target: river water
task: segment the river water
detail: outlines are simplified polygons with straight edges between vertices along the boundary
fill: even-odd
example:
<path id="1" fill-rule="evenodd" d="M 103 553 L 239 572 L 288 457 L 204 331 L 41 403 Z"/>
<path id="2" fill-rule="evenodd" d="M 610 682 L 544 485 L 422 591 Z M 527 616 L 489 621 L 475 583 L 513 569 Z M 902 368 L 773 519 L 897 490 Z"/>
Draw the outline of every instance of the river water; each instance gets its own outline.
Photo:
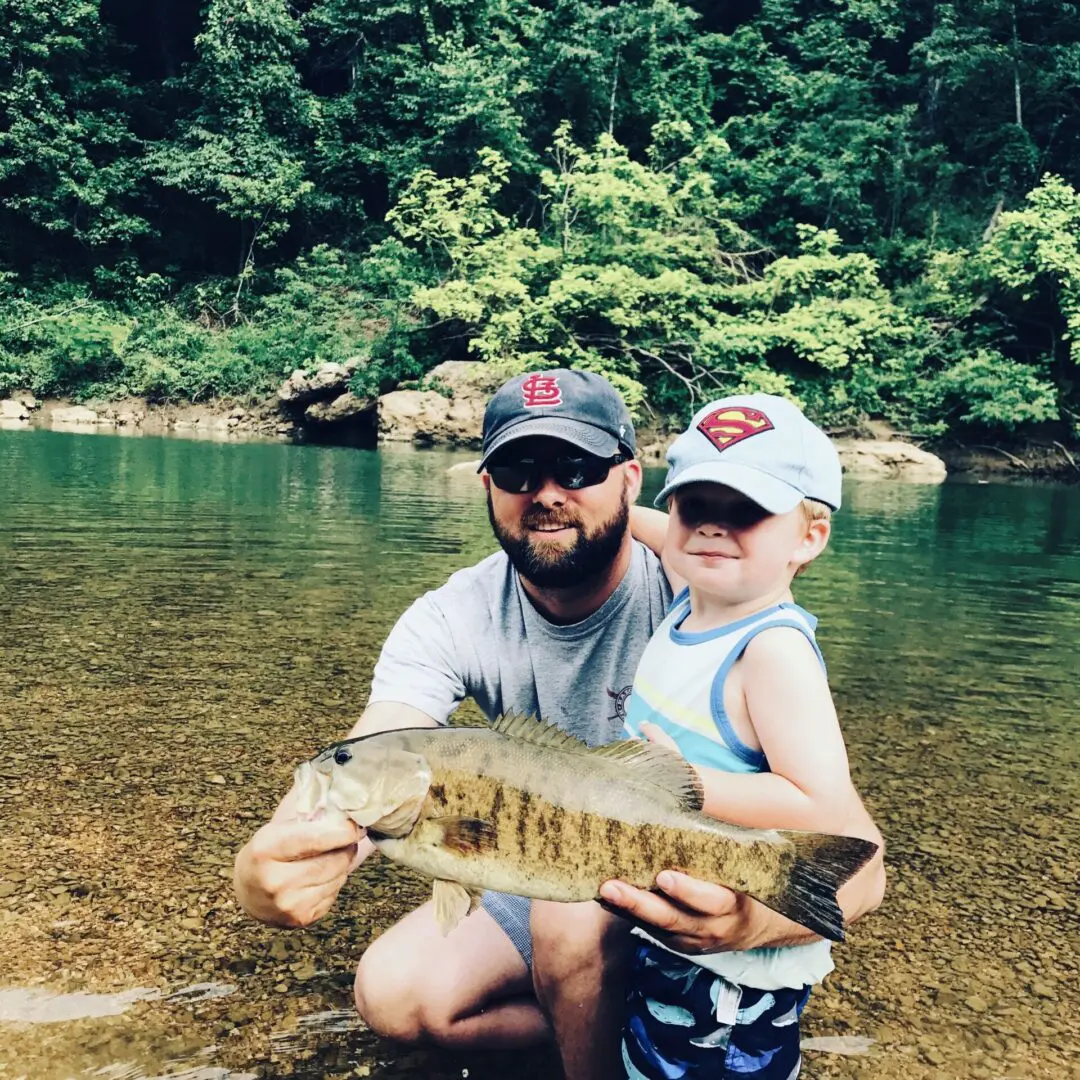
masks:
<path id="1" fill-rule="evenodd" d="M 298 1077 L 551 1077 L 552 1057 L 406 1052 L 365 1032 L 351 1014 L 351 972 L 367 942 L 428 892 L 424 882 L 373 857 L 348 883 L 333 913 L 306 932 L 273 931 L 244 918 L 230 896 L 231 857 L 287 789 L 294 764 L 346 730 L 361 710 L 380 641 L 409 600 L 493 549 L 480 488 L 472 471 L 447 473 L 466 453 L 396 449 L 378 451 L 0 430 L 0 1080 Z M 889 892 L 881 911 L 860 923 L 837 953 L 838 970 L 810 1001 L 805 1077 L 1079 1078 L 1076 886 L 1080 852 L 1076 641 L 1080 632 L 1080 487 L 850 483 L 829 552 L 797 586 L 798 600 L 815 612 L 858 784 L 888 840 Z M 649 470 L 646 494 L 659 489 L 661 471 Z"/>

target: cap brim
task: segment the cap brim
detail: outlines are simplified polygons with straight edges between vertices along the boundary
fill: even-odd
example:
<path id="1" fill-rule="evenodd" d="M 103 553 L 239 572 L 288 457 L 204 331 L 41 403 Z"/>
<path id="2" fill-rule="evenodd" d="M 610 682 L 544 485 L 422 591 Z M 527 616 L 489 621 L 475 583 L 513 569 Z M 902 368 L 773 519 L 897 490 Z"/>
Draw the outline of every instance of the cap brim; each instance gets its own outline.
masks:
<path id="1" fill-rule="evenodd" d="M 722 484 L 739 492 L 773 514 L 786 513 L 795 508 L 805 496 L 803 492 L 787 483 L 751 467 L 733 463 L 711 462 L 688 467 L 682 471 L 675 480 L 664 487 L 654 501 L 655 506 L 662 507 L 674 490 L 690 484 L 704 482 Z"/>
<path id="2" fill-rule="evenodd" d="M 493 455 L 511 443 L 524 438 L 548 437 L 564 441 L 585 452 L 603 458 L 610 458 L 619 452 L 620 444 L 614 436 L 592 425 L 568 418 L 547 416 L 527 418 L 501 433 L 485 451 L 478 471 L 482 470 Z"/>

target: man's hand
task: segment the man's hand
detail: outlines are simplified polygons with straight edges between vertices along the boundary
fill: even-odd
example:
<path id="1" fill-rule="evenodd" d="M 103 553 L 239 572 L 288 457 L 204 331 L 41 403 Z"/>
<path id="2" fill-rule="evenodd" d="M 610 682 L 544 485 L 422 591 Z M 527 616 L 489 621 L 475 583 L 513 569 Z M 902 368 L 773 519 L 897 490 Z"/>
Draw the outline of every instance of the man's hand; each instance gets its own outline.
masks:
<path id="1" fill-rule="evenodd" d="M 309 821 L 275 819 L 258 830 L 236 857 L 234 869 L 234 889 L 241 906 L 253 917 L 269 924 L 290 927 L 308 926 L 324 915 L 333 904 L 350 871 L 359 860 L 360 845 L 370 846 L 361 829 L 349 819 L 335 816 Z"/>
<path id="2" fill-rule="evenodd" d="M 336 815 L 306 821 L 296 820 L 297 791 L 295 787 L 280 802 L 270 822 L 259 829 L 237 855 L 234 867 L 234 890 L 239 903 L 248 914 L 267 924 L 291 927 L 307 926 L 322 917 L 332 906 L 349 873 L 375 849 L 362 830 L 349 819 Z M 349 734 L 349 739 L 403 727 L 438 726 L 430 716 L 406 704 L 382 702 L 369 705 Z"/>
<path id="3" fill-rule="evenodd" d="M 600 895 L 612 908 L 639 924 L 647 932 L 673 949 L 686 954 L 743 950 L 777 943 L 775 920 L 781 918 L 763 910 L 760 905 L 745 895 L 674 871 L 662 871 L 657 878 L 657 885 L 662 893 L 639 889 L 618 881 L 605 882 L 601 887 Z M 795 924 L 790 923 L 793 940 L 806 939 Z"/>

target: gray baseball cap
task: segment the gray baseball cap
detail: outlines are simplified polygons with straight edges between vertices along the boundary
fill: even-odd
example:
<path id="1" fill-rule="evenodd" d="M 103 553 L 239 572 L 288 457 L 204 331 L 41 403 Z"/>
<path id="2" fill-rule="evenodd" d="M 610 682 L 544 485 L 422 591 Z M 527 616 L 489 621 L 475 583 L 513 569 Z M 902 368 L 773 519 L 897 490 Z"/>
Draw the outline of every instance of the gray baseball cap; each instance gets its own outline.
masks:
<path id="1" fill-rule="evenodd" d="M 825 433 L 815 425 L 793 403 L 781 397 L 759 393 L 726 397 L 704 406 L 694 416 L 687 430 L 673 442 L 667 453 L 669 468 L 664 486 L 654 503 L 663 506 L 672 492 L 685 485 L 700 482 L 713 482 L 731 487 L 772 513 L 787 513 L 805 498 L 821 501 L 835 510 L 841 506 L 841 467 L 837 450 Z"/>
<path id="2" fill-rule="evenodd" d="M 608 459 L 621 452 L 633 456 L 636 446 L 633 425 L 628 409 L 616 389 L 603 377 L 589 371 L 554 369 L 516 376 L 498 388 L 487 407 L 484 415 L 481 470 L 492 455 L 512 442 L 525 437 L 545 436 L 562 440 L 590 454 Z"/>

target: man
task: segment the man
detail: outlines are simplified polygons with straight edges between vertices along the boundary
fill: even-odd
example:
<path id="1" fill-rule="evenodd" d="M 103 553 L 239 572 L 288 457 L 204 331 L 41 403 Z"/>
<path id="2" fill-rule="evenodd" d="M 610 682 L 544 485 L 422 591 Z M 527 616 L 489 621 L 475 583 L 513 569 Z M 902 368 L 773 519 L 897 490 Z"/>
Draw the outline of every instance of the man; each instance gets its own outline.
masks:
<path id="1" fill-rule="evenodd" d="M 496 392 L 485 413 L 481 467 L 492 527 L 503 551 L 453 575 L 447 584 L 417 600 L 391 631 L 376 667 L 369 703 L 351 736 L 392 728 L 444 723 L 462 699 L 471 695 L 490 720 L 506 710 L 536 714 L 595 745 L 619 738 L 637 661 L 672 599 L 657 557 L 631 539 L 628 515 L 642 485 L 631 418 L 612 385 L 590 372 L 556 370 L 512 378 Z M 546 904 L 488 893 L 480 908 L 444 938 L 428 901 L 371 944 L 357 968 L 357 1009 L 373 1029 L 389 1037 L 459 1047 L 526 1047 L 555 1033 L 568 1080 L 601 1080 L 621 1073 L 617 1049 L 622 1007 L 621 971 L 629 953 L 627 923 L 596 904 Z M 235 885 L 240 904 L 254 917 L 277 925 L 306 926 L 330 909 L 349 871 L 374 848 L 351 823 L 296 822 L 291 793 L 236 858 Z M 604 886 L 603 898 L 686 952 L 740 948 L 804 939 L 805 931 L 744 897 L 679 874 L 664 874 L 664 893 L 650 893 L 617 883 Z M 879 859 L 850 882 L 839 899 L 849 919 L 877 906 L 884 884 Z M 871 819 L 862 816 L 849 831 L 881 843 Z"/>

